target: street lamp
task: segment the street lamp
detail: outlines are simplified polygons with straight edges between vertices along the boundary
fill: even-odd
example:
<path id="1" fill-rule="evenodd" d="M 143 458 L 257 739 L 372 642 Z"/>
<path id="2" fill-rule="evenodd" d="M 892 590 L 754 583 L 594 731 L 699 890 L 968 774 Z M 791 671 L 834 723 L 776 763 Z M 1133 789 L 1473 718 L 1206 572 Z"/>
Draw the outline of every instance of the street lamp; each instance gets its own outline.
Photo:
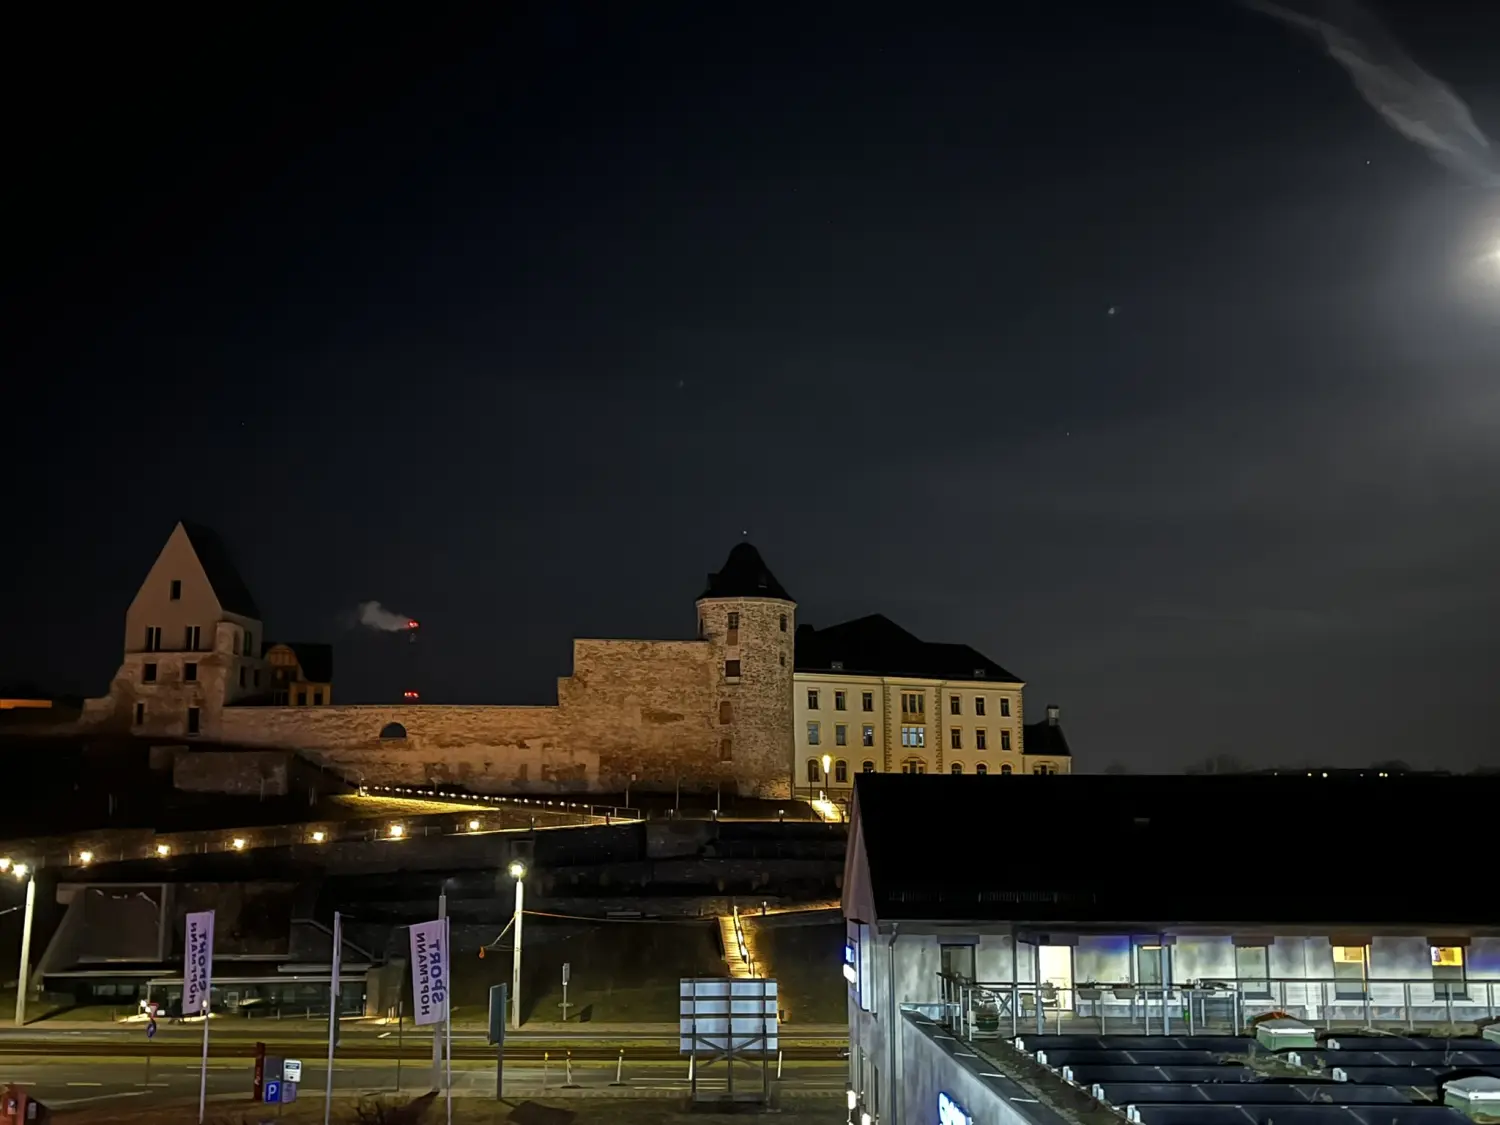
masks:
<path id="1" fill-rule="evenodd" d="M 11 864 L 7 860 L 6 865 L 18 880 L 26 880 L 25 908 L 16 997 L 15 1023 L 18 1028 L 24 1026 L 26 1000 L 28 989 L 29 958 L 35 903 L 35 878 L 27 878 L 30 868 L 24 863 Z"/>
<path id="2" fill-rule="evenodd" d="M 831 755 L 823 754 L 821 761 L 822 769 L 823 773 L 824 789 L 828 788 L 829 779 L 832 763 Z"/>
<path id="3" fill-rule="evenodd" d="M 523 915 L 525 864 L 518 860 L 512 860 L 508 867 L 508 873 L 515 883 L 515 902 L 513 919 L 514 941 L 512 995 L 512 1024 L 514 1030 L 518 1030 L 521 1023 L 520 988 L 521 982 L 522 931 Z"/>

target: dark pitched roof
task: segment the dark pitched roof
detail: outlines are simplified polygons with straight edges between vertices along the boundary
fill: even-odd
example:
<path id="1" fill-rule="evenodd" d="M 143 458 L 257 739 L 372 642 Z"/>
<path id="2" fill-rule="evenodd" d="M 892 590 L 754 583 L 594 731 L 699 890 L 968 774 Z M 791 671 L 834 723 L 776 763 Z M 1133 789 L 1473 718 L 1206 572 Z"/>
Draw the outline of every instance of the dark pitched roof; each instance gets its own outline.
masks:
<path id="1" fill-rule="evenodd" d="M 303 676 L 310 683 L 332 683 L 333 649 L 332 645 L 323 643 L 280 641 L 282 642 L 267 642 L 263 648 L 263 654 L 279 643 L 292 650 L 296 656 Z"/>
<path id="2" fill-rule="evenodd" d="M 1023 748 L 1025 753 L 1071 757 L 1070 748 L 1060 723 L 1054 724 L 1048 721 L 1024 724 Z"/>
<path id="3" fill-rule="evenodd" d="M 769 570 L 757 549 L 748 542 L 741 542 L 732 549 L 723 567 L 707 576 L 707 587 L 699 598 L 765 598 L 795 601 Z"/>
<path id="4" fill-rule="evenodd" d="M 230 613 L 259 620 L 261 615 L 248 588 L 233 562 L 227 548 L 217 533 L 203 525 L 182 519 L 181 523 L 217 597 L 223 610 Z"/>
<path id="5" fill-rule="evenodd" d="M 1003 920 L 1031 924 L 1115 926 L 1146 933 L 1161 925 L 1334 925 L 1343 930 L 1379 925 L 1441 928 L 1446 925 L 1500 927 L 1500 896 L 1452 892 L 1492 885 L 1494 860 L 1479 831 L 1454 820 L 1455 810 L 1492 807 L 1500 802 L 1500 777 L 1415 774 L 1396 777 L 1218 776 L 998 775 L 857 774 L 844 886 L 846 915 L 864 920 Z"/>
<path id="6" fill-rule="evenodd" d="M 882 615 L 874 614 L 820 630 L 805 625 L 798 628 L 795 640 L 795 670 L 801 672 L 843 672 L 940 679 L 983 679 L 1001 682 L 1021 682 L 1018 677 L 968 645 L 924 642 Z"/>

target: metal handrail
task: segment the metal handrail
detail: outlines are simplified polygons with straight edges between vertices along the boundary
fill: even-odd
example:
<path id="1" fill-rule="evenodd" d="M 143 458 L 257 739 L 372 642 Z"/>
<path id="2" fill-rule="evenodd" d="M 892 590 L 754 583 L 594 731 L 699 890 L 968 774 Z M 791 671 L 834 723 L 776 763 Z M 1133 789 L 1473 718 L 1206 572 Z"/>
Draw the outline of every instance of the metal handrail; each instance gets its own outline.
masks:
<path id="1" fill-rule="evenodd" d="M 1331 1031 L 1335 1026 L 1370 1027 L 1378 1020 L 1404 1023 L 1410 1032 L 1420 1025 L 1456 1027 L 1500 1014 L 1500 979 L 1467 979 L 1462 982 L 1436 981 L 1429 977 L 1369 977 L 1360 982 L 1360 996 L 1347 995 L 1351 982 L 1331 977 L 1284 978 L 1160 985 L 1095 982 L 1068 986 L 1029 981 L 978 982 L 954 974 L 938 972 L 944 1023 L 967 1038 L 1000 1037 L 1008 1023 L 1010 1037 L 1032 1031 L 1043 1035 L 1050 1024 L 1060 1033 L 1066 1021 L 1072 1028 L 1152 1034 L 1194 1033 L 1211 1029 L 1242 1033 L 1256 1016 L 1275 1011 L 1297 1016 Z"/>

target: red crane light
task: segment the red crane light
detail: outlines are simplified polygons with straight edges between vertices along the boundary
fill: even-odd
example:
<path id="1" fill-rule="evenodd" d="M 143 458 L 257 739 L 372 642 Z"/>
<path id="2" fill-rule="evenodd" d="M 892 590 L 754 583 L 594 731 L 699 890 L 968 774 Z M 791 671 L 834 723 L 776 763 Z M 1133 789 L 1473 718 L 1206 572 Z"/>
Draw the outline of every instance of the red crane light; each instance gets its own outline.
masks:
<path id="1" fill-rule="evenodd" d="M 405 690 L 402 696 L 407 700 L 417 700 L 419 697 L 419 692 L 412 690 Z"/>
<path id="2" fill-rule="evenodd" d="M 413 619 L 409 619 L 407 623 L 407 629 L 414 630 L 419 628 L 419 622 Z"/>

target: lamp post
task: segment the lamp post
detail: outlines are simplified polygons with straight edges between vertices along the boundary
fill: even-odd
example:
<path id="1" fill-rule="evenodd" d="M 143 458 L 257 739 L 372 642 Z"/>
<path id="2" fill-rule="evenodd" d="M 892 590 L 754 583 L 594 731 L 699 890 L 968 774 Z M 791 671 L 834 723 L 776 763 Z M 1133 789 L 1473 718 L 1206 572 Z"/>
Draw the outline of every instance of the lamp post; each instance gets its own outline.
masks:
<path id="1" fill-rule="evenodd" d="M 509 864 L 508 871 L 515 883 L 515 903 L 513 919 L 514 941 L 512 995 L 512 1025 L 514 1030 L 518 1030 L 521 1024 L 521 1002 L 520 998 L 521 976 L 522 937 L 525 865 L 516 859 Z"/>
<path id="2" fill-rule="evenodd" d="M 821 763 L 823 774 L 823 792 L 819 796 L 826 796 L 826 791 L 828 787 L 832 761 L 831 755 L 825 753 L 821 759 Z"/>
<path id="3" fill-rule="evenodd" d="M 26 1002 L 29 983 L 29 959 L 35 900 L 35 879 L 26 863 L 12 863 L 6 859 L 0 862 L 0 871 L 8 870 L 19 880 L 24 880 L 26 884 L 24 918 L 17 987 L 15 1014 L 15 1026 L 24 1027 Z"/>

